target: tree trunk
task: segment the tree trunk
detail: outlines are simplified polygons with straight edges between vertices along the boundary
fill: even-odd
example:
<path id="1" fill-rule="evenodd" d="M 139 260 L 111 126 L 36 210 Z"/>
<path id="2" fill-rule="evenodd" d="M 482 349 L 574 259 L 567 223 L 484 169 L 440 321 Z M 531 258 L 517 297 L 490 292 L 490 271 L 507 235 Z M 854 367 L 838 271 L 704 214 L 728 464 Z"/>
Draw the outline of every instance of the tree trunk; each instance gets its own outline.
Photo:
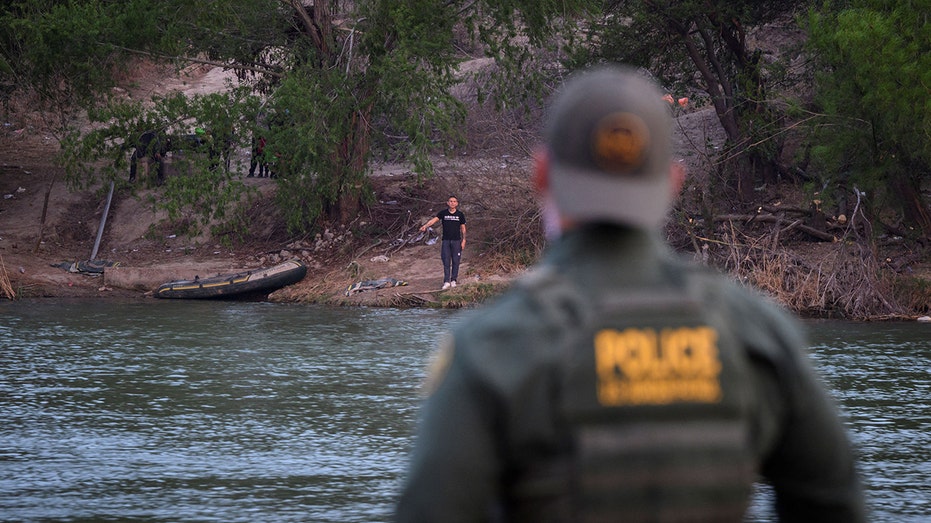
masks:
<path id="1" fill-rule="evenodd" d="M 370 131 L 367 123 L 371 113 L 372 105 L 353 111 L 350 134 L 344 138 L 339 150 L 339 164 L 341 173 L 339 183 L 338 195 L 328 214 L 329 219 L 344 225 L 356 218 L 362 206 L 361 196 L 363 188 L 367 186 L 366 180 L 367 156 L 370 146 Z"/>
<path id="2" fill-rule="evenodd" d="M 906 229 L 913 228 L 921 232 L 922 237 L 931 237 L 931 213 L 924 201 L 916 180 L 906 173 L 896 173 L 890 177 L 892 191 L 896 199 L 901 202 L 901 206 L 906 223 Z"/>
<path id="3" fill-rule="evenodd" d="M 729 141 L 738 144 L 740 133 L 734 112 L 729 101 L 730 97 L 726 91 L 729 84 L 726 78 L 720 78 L 711 67 L 704 56 L 709 56 L 710 50 L 705 48 L 704 54 L 690 35 L 688 28 L 670 20 L 670 26 L 678 35 L 686 49 L 688 55 L 698 71 L 705 84 L 704 89 L 709 95 L 716 112 Z"/>
<path id="4" fill-rule="evenodd" d="M 34 253 L 38 253 L 44 236 L 44 231 L 46 223 L 50 197 L 52 191 L 57 177 L 57 173 L 52 175 L 49 181 L 44 198 L 43 207 L 40 219 L 39 231 L 34 251 Z"/>
<path id="5" fill-rule="evenodd" d="M 733 164 L 736 171 L 734 177 L 737 183 L 737 194 L 741 202 L 749 202 L 753 200 L 755 189 L 754 185 L 756 180 L 754 164 L 753 159 L 744 153 L 737 157 Z"/>
<path id="6" fill-rule="evenodd" d="M 667 20 L 669 28 L 679 36 L 691 61 L 699 74 L 727 138 L 727 143 L 731 146 L 725 148 L 725 171 L 740 200 L 746 202 L 753 200 L 755 184 L 759 174 L 765 174 L 772 166 L 772 162 L 745 144 L 754 140 L 748 139 L 748 132 L 741 123 L 739 104 L 746 99 L 752 111 L 765 115 L 765 84 L 760 69 L 760 53 L 748 53 L 744 29 L 737 20 L 729 19 L 719 19 L 715 13 L 708 13 L 705 22 L 694 20 L 686 23 L 676 20 Z M 728 71 L 715 51 L 722 43 L 733 55 L 737 69 L 736 76 Z M 734 87 L 740 85 L 749 92 Z"/>

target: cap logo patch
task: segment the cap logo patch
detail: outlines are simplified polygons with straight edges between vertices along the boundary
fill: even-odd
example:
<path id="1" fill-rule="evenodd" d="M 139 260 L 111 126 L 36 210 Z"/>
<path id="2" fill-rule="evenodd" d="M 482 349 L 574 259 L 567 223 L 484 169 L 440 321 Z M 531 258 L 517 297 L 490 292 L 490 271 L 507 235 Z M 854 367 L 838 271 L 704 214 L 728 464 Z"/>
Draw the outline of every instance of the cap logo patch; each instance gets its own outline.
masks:
<path id="1" fill-rule="evenodd" d="M 610 114 L 600 120 L 593 131 L 592 140 L 592 151 L 593 159 L 597 166 L 604 170 L 611 172 L 628 173 L 638 168 L 644 164 L 650 139 L 648 128 L 640 117 L 631 113 L 620 112 Z"/>

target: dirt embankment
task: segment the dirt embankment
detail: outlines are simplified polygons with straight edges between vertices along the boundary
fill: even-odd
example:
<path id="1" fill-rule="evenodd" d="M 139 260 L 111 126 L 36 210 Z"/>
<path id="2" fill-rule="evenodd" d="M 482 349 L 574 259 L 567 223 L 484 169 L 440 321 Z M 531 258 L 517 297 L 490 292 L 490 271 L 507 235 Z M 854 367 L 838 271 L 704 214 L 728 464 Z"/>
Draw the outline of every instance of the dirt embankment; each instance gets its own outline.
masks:
<path id="1" fill-rule="evenodd" d="M 63 171 L 51 161 L 57 145 L 38 119 L 22 112 L 0 127 L 0 297 L 85 297 L 143 299 L 161 283 L 273 265 L 285 258 L 300 257 L 310 269 L 305 280 L 270 295 L 271 300 L 366 305 L 469 305 L 496 293 L 521 271 L 524 260 L 500 259 L 501 244 L 538 237 L 535 199 L 528 181 L 530 144 L 535 138 L 522 124 L 502 132 L 498 115 L 480 114 L 470 116 L 470 132 L 479 139 L 455 157 L 436 158 L 437 177 L 427 185 L 416 184 L 405 166 L 379 166 L 373 177 L 377 202 L 346 229 L 325 230 L 315 237 L 289 238 L 273 210 L 274 179 L 247 178 L 248 150 L 237 150 L 232 165 L 260 196 L 251 206 L 248 239 L 229 244 L 205 233 L 193 238 L 166 222 L 164 213 L 154 211 L 146 199 L 158 196 L 158 188 L 138 185 L 134 194 L 124 188 L 114 193 L 96 257 L 119 264 L 96 276 L 63 269 L 73 262 L 90 259 L 107 199 L 105 187 L 70 192 L 63 182 Z M 724 140 L 711 109 L 688 109 L 676 113 L 675 151 L 690 173 L 670 236 L 675 246 L 710 264 L 730 270 L 736 278 L 765 290 L 797 312 L 815 315 L 838 313 L 852 318 L 876 315 L 915 317 L 929 313 L 931 269 L 925 250 L 896 237 L 875 243 L 876 253 L 866 253 L 858 242 L 814 240 L 793 225 L 755 220 L 715 221 L 716 232 L 698 233 L 703 199 L 715 168 L 708 152 Z M 456 194 L 468 219 L 469 233 L 457 290 L 441 292 L 442 272 L 437 245 L 409 241 L 415 228 L 439 210 L 449 194 Z M 166 91 L 211 92 L 225 88 L 228 76 L 217 70 L 194 68 L 185 77 L 167 78 L 159 71 L 140 71 L 137 84 L 145 87 L 121 95 L 147 98 Z M 779 213 L 804 206 L 804 197 L 795 185 L 767 187 L 766 205 Z M 402 280 L 406 285 L 346 294 L 351 284 L 388 279 Z"/>
<path id="2" fill-rule="evenodd" d="M 446 193 L 465 190 L 459 167 L 441 158 L 437 165 L 439 176 L 431 185 L 412 192 L 410 172 L 402 166 L 379 166 L 374 177 L 379 204 L 351 225 L 355 229 L 326 230 L 311 238 L 290 238 L 283 230 L 281 220 L 271 212 L 275 185 L 271 178 L 247 178 L 248 150 L 236 150 L 232 166 L 259 195 L 249 208 L 253 219 L 245 241 L 222 242 L 205 232 L 193 238 L 167 224 L 165 212 L 155 211 L 147 201 L 158 196 L 159 189 L 147 184 L 143 173 L 134 193 L 124 187 L 115 191 L 108 207 L 106 186 L 72 192 L 63 181 L 63 170 L 52 161 L 58 145 L 36 116 L 21 112 L 0 129 L 0 297 L 84 297 L 146 299 L 159 284 L 172 280 L 205 277 L 271 265 L 288 258 L 301 258 L 309 267 L 308 276 L 301 282 L 273 294 L 269 299 L 289 301 L 322 301 L 330 303 L 415 305 L 445 300 L 468 302 L 469 287 L 439 296 L 442 274 L 437 245 L 411 241 L 410 229 L 428 220 L 446 200 Z M 120 95 L 149 98 L 152 94 L 178 90 L 195 94 L 224 89 L 229 76 L 216 69 L 191 69 L 185 76 L 164 79 L 159 72 L 142 68 L 137 74 L 143 87 L 134 92 L 120 91 Z M 474 247 L 467 247 L 463 259 L 460 282 L 500 283 L 508 280 L 509 275 L 493 274 L 482 268 Z M 387 278 L 404 281 L 404 286 L 344 294 L 353 283 Z M 100 275 L 67 270 L 72 263 L 91 259 L 97 245 L 96 259 L 114 263 Z M 481 207 L 463 196 L 463 211 L 481 216 Z M 470 238 L 480 237 L 484 230 L 480 219 L 470 222 Z M 388 231 L 376 238 L 359 238 L 360 229 Z M 99 245 L 96 236 L 106 211 L 106 217 Z M 174 176 L 169 152 L 166 173 Z"/>
<path id="3" fill-rule="evenodd" d="M 269 299 L 287 301 L 317 301 L 346 304 L 415 305 L 439 301 L 442 272 L 437 244 L 428 245 L 426 236 L 415 242 L 411 229 L 428 220 L 446 197 L 431 198 L 425 188 L 423 196 L 413 199 L 399 189 L 411 181 L 404 169 L 383 169 L 376 183 L 382 216 L 365 217 L 392 221 L 381 226 L 389 232 L 383 237 L 360 239 L 347 229 L 327 230 L 311 238 L 291 238 L 281 232 L 281 223 L 262 212 L 272 207 L 274 181 L 267 178 L 242 178 L 258 191 L 260 199 L 251 205 L 256 218 L 248 239 L 229 247 L 206 233 L 194 238 L 177 232 L 164 222 L 166 216 L 146 205 L 146 198 L 157 194 L 158 188 L 140 189 L 135 196 L 125 189 L 114 191 L 95 259 L 115 263 L 101 274 L 68 271 L 70 263 L 91 259 L 107 200 L 107 190 L 69 191 L 63 182 L 61 169 L 51 164 L 55 145 L 38 133 L 5 133 L 0 142 L 0 297 L 5 287 L 19 297 L 84 297 L 146 299 L 159 284 L 172 280 L 205 277 L 271 265 L 288 258 L 301 258 L 310 269 L 304 281 L 273 294 Z M 462 284 L 506 281 L 509 276 L 485 273 L 467 245 L 460 272 Z M 402 286 L 344 294 L 352 283 L 388 278 L 404 281 Z M 445 300 L 456 300 L 457 293 L 445 293 Z M 44 196 L 51 182 L 47 210 Z M 469 236 L 482 233 L 479 224 Z M 364 218 L 352 225 L 366 227 Z M 463 284 L 460 297 L 470 290 Z M 470 204 L 464 202 L 464 212 L 470 212 Z M 442 187 L 456 184 L 448 180 Z M 41 227 L 43 211 L 47 215 Z"/>

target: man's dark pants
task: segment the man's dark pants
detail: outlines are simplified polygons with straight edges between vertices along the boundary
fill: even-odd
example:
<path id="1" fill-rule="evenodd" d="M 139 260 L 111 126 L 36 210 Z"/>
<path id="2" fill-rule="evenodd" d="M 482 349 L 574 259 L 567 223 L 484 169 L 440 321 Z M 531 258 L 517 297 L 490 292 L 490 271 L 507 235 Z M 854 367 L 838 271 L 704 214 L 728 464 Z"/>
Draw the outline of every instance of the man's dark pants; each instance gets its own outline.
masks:
<path id="1" fill-rule="evenodd" d="M 461 240 L 443 240 L 441 247 L 441 257 L 444 268 L 444 282 L 457 281 L 462 251 Z"/>

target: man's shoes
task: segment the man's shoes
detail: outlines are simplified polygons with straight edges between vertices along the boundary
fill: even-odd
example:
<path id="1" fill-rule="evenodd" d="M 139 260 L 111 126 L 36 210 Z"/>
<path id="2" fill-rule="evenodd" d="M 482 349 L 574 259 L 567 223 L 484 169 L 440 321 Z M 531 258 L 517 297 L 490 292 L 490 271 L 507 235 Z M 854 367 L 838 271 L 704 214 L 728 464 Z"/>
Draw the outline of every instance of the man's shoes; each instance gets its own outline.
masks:
<path id="1" fill-rule="evenodd" d="M 455 281 L 451 281 L 450 284 L 451 288 L 452 286 L 453 288 L 457 286 L 457 282 Z"/>
<path id="2" fill-rule="evenodd" d="M 450 288 L 451 287 L 451 283 L 449 282 L 444 282 L 443 287 L 442 285 L 442 290 L 445 290 Z"/>

